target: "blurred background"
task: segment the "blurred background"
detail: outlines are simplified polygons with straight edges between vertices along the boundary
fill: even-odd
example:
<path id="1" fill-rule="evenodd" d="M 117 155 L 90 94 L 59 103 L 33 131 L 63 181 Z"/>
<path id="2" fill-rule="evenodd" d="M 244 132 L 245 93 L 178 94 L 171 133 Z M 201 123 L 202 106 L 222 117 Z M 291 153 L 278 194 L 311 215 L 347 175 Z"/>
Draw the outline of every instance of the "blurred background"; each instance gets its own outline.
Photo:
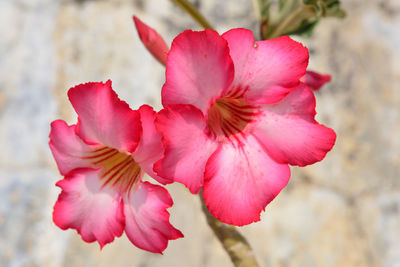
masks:
<path id="1" fill-rule="evenodd" d="M 86 244 L 74 230 L 62 231 L 52 223 L 51 212 L 59 191 L 53 184 L 61 178 L 48 147 L 49 122 L 59 118 L 75 124 L 75 115 L 67 99 L 66 92 L 71 86 L 84 82 L 112 79 L 114 90 L 135 109 L 145 102 L 160 110 L 160 89 L 164 81 L 164 68 L 147 52 L 136 34 L 132 20 L 133 13 L 153 27 L 170 43 L 175 35 L 188 28 L 201 29 L 189 16 L 167 0 L 0 0 L 0 266 L 194 266 L 231 266 L 230 260 L 206 224 L 197 196 L 191 195 L 181 184 L 167 186 L 175 201 L 174 207 L 170 209 L 172 223 L 184 233 L 185 238 L 171 242 L 163 255 L 156 255 L 137 249 L 123 236 L 100 251 L 98 243 Z M 341 2 L 348 15 L 344 20 L 323 19 L 310 39 L 301 39 L 310 50 L 310 69 L 332 75 L 332 81 L 317 93 L 317 119 L 335 130 L 338 136 L 336 145 L 323 162 L 304 168 L 292 168 L 292 177 L 289 184 L 263 214 L 261 222 L 240 228 L 251 244 L 262 266 L 375 266 L 396 267 L 400 265 L 400 1 L 396 0 L 347 0 Z M 258 33 L 257 18 L 251 0 L 201 0 L 196 2 L 203 13 L 220 33 L 235 27 L 245 27 Z"/>

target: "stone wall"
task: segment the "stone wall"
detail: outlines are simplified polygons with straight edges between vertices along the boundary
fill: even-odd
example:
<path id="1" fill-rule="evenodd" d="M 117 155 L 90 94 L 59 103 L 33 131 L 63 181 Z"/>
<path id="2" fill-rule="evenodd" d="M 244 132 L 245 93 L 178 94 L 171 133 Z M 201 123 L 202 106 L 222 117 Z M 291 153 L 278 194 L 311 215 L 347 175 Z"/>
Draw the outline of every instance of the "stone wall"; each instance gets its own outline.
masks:
<path id="1" fill-rule="evenodd" d="M 131 18 L 133 13 L 155 28 L 170 42 L 176 34 L 187 28 L 200 29 L 189 17 L 166 0 L 0 0 L 0 164 L 0 266 L 207 266 L 230 266 L 230 261 L 206 225 L 197 197 L 192 195 L 181 185 L 175 184 L 168 187 L 176 203 L 170 211 L 173 224 L 185 234 L 185 238 L 171 242 L 164 255 L 155 255 L 136 249 L 124 236 L 100 251 L 98 244 L 85 244 L 73 230 L 63 231 L 54 226 L 51 219 L 52 207 L 60 190 L 53 185 L 60 177 L 47 145 L 50 122 L 58 117 L 74 123 L 75 116 L 65 94 L 69 87 L 82 82 L 112 79 L 115 90 L 135 109 L 145 102 L 161 109 L 159 92 L 164 80 L 164 70 L 146 51 L 136 35 Z M 346 0 L 343 4 L 348 13 L 346 20 L 327 19 L 323 21 L 311 39 L 303 40 L 311 52 L 310 69 L 332 74 L 334 80 L 317 94 L 318 120 L 335 129 L 338 135 L 337 144 L 323 162 L 304 168 L 292 168 L 292 178 L 288 186 L 267 208 L 261 222 L 240 228 L 248 238 L 263 266 L 376 266 L 395 267 L 400 265 L 400 14 L 400 3 L 396 0 Z M 251 1 L 199 0 L 200 8 L 221 33 L 231 27 L 245 27 L 256 31 L 257 23 Z"/>

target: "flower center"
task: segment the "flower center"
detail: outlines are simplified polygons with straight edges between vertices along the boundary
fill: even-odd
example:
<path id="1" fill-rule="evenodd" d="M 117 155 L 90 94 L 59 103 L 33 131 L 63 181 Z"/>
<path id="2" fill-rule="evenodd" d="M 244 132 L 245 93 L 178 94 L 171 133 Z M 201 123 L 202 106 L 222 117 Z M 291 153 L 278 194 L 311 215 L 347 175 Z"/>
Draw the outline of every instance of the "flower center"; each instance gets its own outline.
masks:
<path id="1" fill-rule="evenodd" d="M 244 135 L 243 131 L 248 124 L 253 120 L 253 116 L 257 114 L 257 110 L 254 106 L 247 104 L 243 98 L 223 97 L 224 98 L 217 99 L 211 107 L 208 112 L 208 126 L 212 135 L 213 135 L 217 138 L 224 137 L 228 138 L 233 137 L 236 139 L 238 134 Z"/>
<path id="2" fill-rule="evenodd" d="M 131 155 L 120 151 L 116 149 L 103 146 L 91 152 L 88 156 L 84 157 L 84 159 L 88 159 L 95 167 L 102 167 L 101 178 L 104 182 L 103 187 L 107 185 L 114 186 L 120 186 L 122 192 L 129 192 L 134 185 L 138 182 L 142 174 L 140 166 L 136 163 Z"/>

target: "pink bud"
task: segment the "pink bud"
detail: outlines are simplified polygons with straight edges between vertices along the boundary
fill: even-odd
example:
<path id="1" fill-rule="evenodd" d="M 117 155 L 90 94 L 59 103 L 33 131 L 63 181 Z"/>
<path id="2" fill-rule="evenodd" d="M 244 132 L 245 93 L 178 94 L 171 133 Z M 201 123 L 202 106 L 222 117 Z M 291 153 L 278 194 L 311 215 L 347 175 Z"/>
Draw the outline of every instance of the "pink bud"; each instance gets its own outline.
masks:
<path id="1" fill-rule="evenodd" d="M 167 54 L 169 50 L 168 46 L 163 39 L 160 34 L 158 34 L 155 30 L 144 23 L 138 18 L 134 15 L 133 18 L 140 39 L 147 49 L 161 64 L 166 65 Z"/>
<path id="2" fill-rule="evenodd" d="M 323 85 L 331 80 L 331 76 L 327 74 L 322 74 L 312 71 L 306 71 L 306 73 L 301 79 L 301 81 L 305 83 L 307 86 L 313 90 L 319 90 Z"/>

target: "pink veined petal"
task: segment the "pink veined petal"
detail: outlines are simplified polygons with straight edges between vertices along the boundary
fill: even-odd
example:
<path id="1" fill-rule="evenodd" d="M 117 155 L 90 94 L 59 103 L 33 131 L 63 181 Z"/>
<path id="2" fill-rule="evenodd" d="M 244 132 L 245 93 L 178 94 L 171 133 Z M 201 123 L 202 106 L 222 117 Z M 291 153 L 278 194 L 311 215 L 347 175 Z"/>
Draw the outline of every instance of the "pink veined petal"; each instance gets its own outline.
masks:
<path id="1" fill-rule="evenodd" d="M 175 38 L 172 44 L 167 60 L 166 81 L 162 89 L 162 102 L 164 106 L 171 104 L 191 104 L 197 107 L 204 113 L 216 98 L 229 87 L 233 79 L 234 71 L 233 63 L 229 53 L 229 49 L 226 41 L 216 32 L 211 30 L 207 30 L 199 32 L 194 32 L 190 30 L 186 30 Z"/>
<path id="2" fill-rule="evenodd" d="M 86 143 L 93 144 L 101 144 L 110 147 L 129 152 L 134 151 L 141 137 L 141 129 L 139 113 L 137 111 L 131 110 L 126 102 L 120 100 L 117 95 L 112 89 L 110 80 L 105 83 L 95 82 L 97 83 L 88 83 L 79 85 L 70 89 L 68 93 L 70 101 L 78 115 L 77 133 Z"/>
<path id="3" fill-rule="evenodd" d="M 200 110 L 191 105 L 169 105 L 157 114 L 156 122 L 156 126 L 163 135 L 163 139 L 165 146 L 165 156 L 154 165 L 154 169 L 159 176 L 182 183 L 193 193 L 198 193 L 203 184 L 205 165 L 209 157 L 217 148 L 218 144 L 209 139 L 205 132 L 206 124 L 204 117 Z"/>
<path id="4" fill-rule="evenodd" d="M 101 247 L 108 243 L 112 242 L 114 238 L 122 235 L 124 228 L 124 220 L 122 199 L 119 193 L 112 188 L 107 186 L 102 188 L 103 183 L 99 178 L 100 170 L 90 169 L 76 169 L 67 175 L 64 179 L 59 181 L 56 185 L 63 189 L 54 207 L 53 218 L 56 225 L 65 230 L 69 228 L 76 229 L 84 241 L 89 242 L 97 241 Z"/>
<path id="5" fill-rule="evenodd" d="M 152 107 L 146 105 L 142 105 L 139 109 L 143 132 L 143 134 L 139 144 L 135 151 L 132 154 L 135 160 L 145 172 L 162 184 L 172 183 L 174 179 L 168 179 L 162 178 L 158 176 L 154 173 L 153 168 L 154 163 L 161 159 L 164 154 L 164 146 L 162 142 L 162 137 L 160 133 L 156 130 L 155 125 L 155 118 L 156 114 Z"/>
<path id="6" fill-rule="evenodd" d="M 304 46 L 297 42 L 286 36 L 270 40 L 259 41 L 255 42 L 253 34 L 250 30 L 244 29 L 232 29 L 221 36 L 228 41 L 230 52 L 235 68 L 235 77 L 231 87 L 233 91 L 238 89 L 247 90 L 245 96 L 248 101 L 259 103 L 273 103 L 279 101 L 299 84 L 299 80 L 305 73 L 308 62 L 308 50 Z"/>
<path id="7" fill-rule="evenodd" d="M 290 168 L 285 164 L 280 164 L 274 161 L 252 135 L 247 137 L 242 147 L 235 147 L 229 143 L 224 144 L 212 155 L 207 163 L 205 175 L 205 182 L 203 190 L 203 194 L 205 202 L 210 212 L 218 219 L 222 222 L 240 226 L 252 223 L 260 220 L 260 214 L 265 208 L 268 203 L 272 201 L 287 184 L 290 176 Z"/>
<path id="8" fill-rule="evenodd" d="M 173 240 L 183 237 L 183 234 L 172 226 L 169 221 L 170 215 L 166 209 L 172 206 L 173 202 L 167 190 L 160 186 L 151 184 L 147 182 L 140 182 L 131 192 L 123 196 L 124 202 L 124 211 L 126 222 L 125 232 L 133 244 L 142 249 L 156 253 L 161 253 L 168 246 L 168 240 Z"/>
<path id="9" fill-rule="evenodd" d="M 65 121 L 61 120 L 56 120 L 51 123 L 51 131 L 49 137 L 50 138 L 49 145 L 53 155 L 55 159 L 59 170 L 62 175 L 65 175 L 72 170 L 76 168 L 91 167 L 91 163 L 81 158 L 86 155 L 94 149 L 85 143 L 76 135 L 75 130 L 75 125 L 68 126 Z"/>
<path id="10" fill-rule="evenodd" d="M 306 71 L 305 77 L 304 75 L 301 79 L 302 83 L 303 82 L 310 88 L 313 90 L 319 90 L 323 85 L 331 80 L 331 76 L 327 74 L 322 74 L 312 71 Z"/>
<path id="11" fill-rule="evenodd" d="M 132 16 L 140 39 L 147 49 L 161 64 L 166 65 L 167 55 L 169 48 L 163 39 L 161 35 L 156 32 L 155 30 L 144 23 L 138 18 L 136 16 Z"/>
<path id="12" fill-rule="evenodd" d="M 255 127 L 252 132 L 265 147 L 273 158 L 279 162 L 294 165 L 303 166 L 312 164 L 323 159 L 327 152 L 331 150 L 335 142 L 336 136 L 335 132 L 331 129 L 319 124 L 314 120 L 315 110 L 315 98 L 311 90 L 302 83 L 297 89 L 292 92 L 284 99 L 278 103 L 266 106 L 263 112 L 259 117 Z"/>

